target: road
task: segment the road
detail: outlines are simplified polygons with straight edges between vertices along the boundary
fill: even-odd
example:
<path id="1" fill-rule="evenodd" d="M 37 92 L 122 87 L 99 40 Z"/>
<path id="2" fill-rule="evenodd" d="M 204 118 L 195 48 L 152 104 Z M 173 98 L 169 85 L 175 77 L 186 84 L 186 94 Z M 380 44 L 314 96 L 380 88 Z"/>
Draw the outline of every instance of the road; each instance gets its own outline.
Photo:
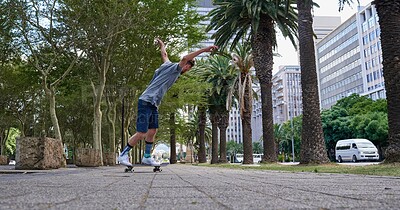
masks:
<path id="1" fill-rule="evenodd" d="M 194 166 L 187 164 L 175 164 L 164 168 L 162 173 L 153 173 L 151 167 L 136 168 L 135 173 L 123 173 L 124 167 L 68 168 L 46 171 L 18 171 L 8 168 L 0 168 L 0 209 L 203 209 L 298 209 L 302 208 L 319 209 L 400 209 L 400 178 L 375 176 L 341 174 L 301 173 L 270 171 L 230 169 Z"/>

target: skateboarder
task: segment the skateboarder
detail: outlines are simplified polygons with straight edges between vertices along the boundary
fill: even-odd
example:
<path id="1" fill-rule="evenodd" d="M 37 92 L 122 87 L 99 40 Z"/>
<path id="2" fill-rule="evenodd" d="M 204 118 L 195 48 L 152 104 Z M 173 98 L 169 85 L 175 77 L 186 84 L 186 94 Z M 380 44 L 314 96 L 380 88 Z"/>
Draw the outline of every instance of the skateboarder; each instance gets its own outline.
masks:
<path id="1" fill-rule="evenodd" d="M 145 139 L 146 143 L 144 156 L 142 160 L 142 164 L 155 166 L 159 166 L 160 164 L 156 162 L 151 156 L 152 145 L 158 128 L 158 107 L 160 104 L 163 97 L 167 91 L 175 82 L 180 75 L 191 69 L 194 65 L 194 58 L 204 52 L 211 52 L 219 48 L 216 46 L 210 46 L 190 53 L 182 58 L 179 63 L 172 63 L 169 59 L 163 41 L 157 38 L 156 41 L 160 48 L 163 64 L 155 71 L 154 75 L 147 88 L 139 98 L 138 104 L 137 125 L 137 131 L 128 141 L 127 145 L 120 154 L 118 160 L 122 165 L 129 166 L 133 166 L 129 161 L 128 154 L 131 148 L 137 144 L 141 140 Z"/>

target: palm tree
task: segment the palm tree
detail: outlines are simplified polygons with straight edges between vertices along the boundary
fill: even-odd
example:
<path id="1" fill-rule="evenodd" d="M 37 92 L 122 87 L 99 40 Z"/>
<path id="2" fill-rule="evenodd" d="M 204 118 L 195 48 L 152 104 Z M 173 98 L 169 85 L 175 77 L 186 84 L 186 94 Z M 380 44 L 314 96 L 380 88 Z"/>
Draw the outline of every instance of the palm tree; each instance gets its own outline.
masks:
<path id="1" fill-rule="evenodd" d="M 210 115 L 210 119 L 212 126 L 212 134 L 211 153 L 211 164 L 214 164 L 218 163 L 218 124 L 219 118 L 215 108 L 216 107 L 212 105 L 209 107 Z"/>
<path id="2" fill-rule="evenodd" d="M 228 57 L 219 55 L 211 57 L 205 62 L 198 65 L 196 72 L 200 74 L 204 79 L 208 83 L 213 84 L 209 94 L 209 105 L 210 115 L 212 126 L 212 158 L 211 163 L 226 162 L 226 130 L 228 123 L 229 116 L 229 112 L 226 106 L 228 95 L 229 90 L 231 90 L 237 76 L 237 73 L 234 67 L 230 64 L 230 60 Z M 220 158 L 218 161 L 218 125 L 220 129 Z"/>
<path id="3" fill-rule="evenodd" d="M 300 50 L 301 81 L 302 89 L 303 119 L 302 139 L 300 157 L 300 162 L 305 164 L 310 163 L 324 163 L 329 162 L 325 146 L 320 111 L 317 76 L 313 35 L 314 34 L 312 26 L 313 22 L 313 19 L 311 11 L 313 2 L 310 0 L 305 0 L 301 1 L 297 1 L 298 15 L 299 50 Z"/>
<path id="4" fill-rule="evenodd" d="M 381 31 L 381 41 L 383 60 L 383 70 L 385 81 L 385 85 L 388 108 L 389 145 L 385 153 L 386 158 L 384 162 L 400 162 L 400 106 L 399 108 L 400 100 L 400 86 L 398 82 L 400 71 L 399 59 L 400 53 L 399 43 L 400 31 L 400 0 L 375 0 L 372 2 L 376 7 L 379 19 L 379 23 Z M 352 3 L 352 0 L 339 0 L 341 8 L 346 3 Z"/>
<path id="5" fill-rule="evenodd" d="M 252 94 L 252 78 L 251 74 L 250 69 L 254 66 L 253 59 L 251 52 L 251 45 L 247 42 L 242 43 L 244 44 L 239 44 L 235 47 L 234 51 L 231 55 L 233 62 L 240 73 L 237 80 L 238 86 L 238 98 L 240 110 L 240 115 L 242 123 L 243 133 L 242 132 L 243 139 L 243 143 L 244 155 L 243 164 L 253 164 L 253 155 L 252 132 L 251 124 L 252 106 L 253 97 Z M 226 105 L 230 108 L 230 102 Z M 228 103 L 230 98 L 232 97 L 228 97 Z M 232 93 L 233 89 L 229 92 Z"/>
<path id="6" fill-rule="evenodd" d="M 198 150 L 198 155 L 199 163 L 205 163 L 206 161 L 206 140 L 208 144 L 208 139 L 210 139 L 211 133 L 211 132 L 210 128 L 206 127 L 206 114 L 204 109 L 204 105 L 200 105 L 196 112 L 192 115 L 188 121 L 184 123 L 185 125 L 183 129 L 182 127 L 183 132 L 183 136 L 186 140 L 188 144 L 191 144 L 195 146 Z"/>
<path id="7" fill-rule="evenodd" d="M 276 45 L 276 33 L 275 26 L 277 26 L 285 37 L 289 37 L 294 45 L 297 28 L 296 22 L 297 18 L 293 7 L 286 7 L 286 0 L 216 0 L 214 5 L 219 6 L 212 10 L 209 14 L 211 18 L 210 24 L 207 29 L 210 30 L 215 29 L 217 32 L 211 37 L 216 39 L 216 45 L 225 48 L 233 37 L 231 48 L 235 47 L 239 40 L 245 37 L 251 41 L 252 51 L 254 62 L 254 66 L 256 70 L 256 74 L 260 82 L 261 90 L 263 133 L 264 162 L 276 162 L 276 146 L 273 134 L 272 95 L 271 91 L 272 85 L 273 55 L 273 50 Z"/>
<path id="8" fill-rule="evenodd" d="M 198 143 L 199 145 L 198 157 L 199 163 L 203 163 L 207 162 L 206 153 L 205 141 L 206 121 L 207 120 L 206 115 L 206 108 L 204 105 L 200 105 L 202 106 L 199 106 L 198 111 L 199 135 Z"/>

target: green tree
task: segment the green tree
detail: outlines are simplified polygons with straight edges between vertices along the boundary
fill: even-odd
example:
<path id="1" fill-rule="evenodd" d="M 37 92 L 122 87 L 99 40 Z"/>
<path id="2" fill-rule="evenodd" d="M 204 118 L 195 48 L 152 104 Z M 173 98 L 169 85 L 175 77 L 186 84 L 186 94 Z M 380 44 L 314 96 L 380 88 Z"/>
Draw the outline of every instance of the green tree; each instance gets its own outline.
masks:
<path id="1" fill-rule="evenodd" d="M 348 115 L 348 111 L 342 107 L 334 106 L 328 110 L 324 110 L 321 114 L 322 123 L 324 134 L 325 143 L 328 153 L 330 161 L 335 161 L 334 151 L 337 141 L 341 139 L 347 139 L 352 138 L 353 133 L 350 127 L 350 122 L 351 124 L 352 117 Z"/>
<path id="2" fill-rule="evenodd" d="M 227 142 L 227 155 L 231 157 L 231 162 L 234 162 L 236 158 L 236 154 L 243 154 L 243 144 L 240 144 L 232 140 Z"/>
<path id="3" fill-rule="evenodd" d="M 356 94 L 351 95 L 351 96 L 341 99 L 333 106 L 329 110 L 325 110 L 321 113 L 326 146 L 328 150 L 329 157 L 333 162 L 335 159 L 333 150 L 334 151 L 337 141 L 342 139 L 357 138 L 364 138 L 369 139 L 378 147 L 381 157 L 383 157 L 382 149 L 387 146 L 388 130 L 386 106 L 386 101 L 381 99 L 381 100 L 374 101 L 366 96 L 360 96 Z"/>
<path id="4" fill-rule="evenodd" d="M 83 52 L 77 53 L 76 45 L 67 38 L 68 29 L 63 24 L 58 2 L 56 0 L 43 2 L 37 0 L 23 1 L 15 0 L 8 6 L 14 10 L 18 20 L 14 22 L 14 28 L 17 34 L 19 46 L 25 57 L 27 57 L 28 64 L 34 68 L 39 73 L 43 90 L 48 101 L 50 118 L 52 123 L 52 129 L 56 138 L 62 140 L 62 136 L 56 111 L 56 100 L 57 88 L 60 84 L 73 68 L 79 58 Z M 69 65 L 64 65 L 66 60 Z"/>
<path id="5" fill-rule="evenodd" d="M 253 153 L 256 154 L 261 154 L 263 152 L 262 143 L 260 142 L 253 142 Z"/>
<path id="6" fill-rule="evenodd" d="M 276 32 L 275 27 L 278 27 L 285 37 L 289 37 L 293 44 L 295 43 L 296 30 L 297 30 L 296 18 L 297 16 L 293 6 L 286 7 L 286 1 L 282 0 L 223 0 L 219 0 L 214 3 L 218 7 L 210 12 L 211 20 L 208 30 L 215 29 L 216 33 L 211 37 L 216 39 L 216 44 L 224 48 L 229 44 L 232 37 L 234 39 L 230 48 L 234 48 L 241 38 L 247 37 L 251 43 L 255 69 L 261 88 L 262 114 L 264 154 L 263 162 L 276 162 L 276 147 L 273 134 L 272 109 L 272 94 L 271 90 L 272 86 L 273 54 L 273 50 L 276 45 Z"/>
<path id="7" fill-rule="evenodd" d="M 227 142 L 227 151 L 228 155 L 233 155 L 239 153 L 243 153 L 243 148 L 242 144 L 240 144 L 232 140 Z"/>
<path id="8" fill-rule="evenodd" d="M 5 145 L 6 151 L 5 151 L 8 156 L 15 156 L 16 148 L 16 138 L 20 136 L 20 131 L 18 129 L 14 128 L 10 128 L 8 133 L 7 142 L 6 140 Z"/>
<path id="9" fill-rule="evenodd" d="M 365 138 L 371 140 L 378 149 L 381 156 L 382 156 L 382 148 L 387 147 L 388 131 L 388 127 L 387 114 L 380 112 L 370 112 L 366 114 L 357 115 L 353 117 L 350 126 L 353 132 L 353 136 L 359 138 Z"/>

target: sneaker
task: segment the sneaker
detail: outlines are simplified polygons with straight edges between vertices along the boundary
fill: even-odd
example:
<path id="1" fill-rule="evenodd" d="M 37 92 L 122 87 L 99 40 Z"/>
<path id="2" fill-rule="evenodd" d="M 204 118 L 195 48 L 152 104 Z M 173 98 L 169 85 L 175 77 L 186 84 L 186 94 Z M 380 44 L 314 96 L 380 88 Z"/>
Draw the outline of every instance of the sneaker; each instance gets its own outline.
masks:
<path id="1" fill-rule="evenodd" d="M 151 157 L 147 158 L 143 157 L 142 160 L 142 164 L 144 165 L 159 166 L 160 166 L 160 163 L 159 163 L 154 160 L 155 159 Z"/>
<path id="2" fill-rule="evenodd" d="M 128 166 L 132 166 L 132 165 L 129 161 L 129 157 L 126 153 L 125 155 L 121 156 L 118 157 L 118 160 L 121 165 Z"/>

